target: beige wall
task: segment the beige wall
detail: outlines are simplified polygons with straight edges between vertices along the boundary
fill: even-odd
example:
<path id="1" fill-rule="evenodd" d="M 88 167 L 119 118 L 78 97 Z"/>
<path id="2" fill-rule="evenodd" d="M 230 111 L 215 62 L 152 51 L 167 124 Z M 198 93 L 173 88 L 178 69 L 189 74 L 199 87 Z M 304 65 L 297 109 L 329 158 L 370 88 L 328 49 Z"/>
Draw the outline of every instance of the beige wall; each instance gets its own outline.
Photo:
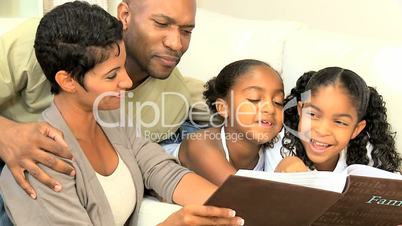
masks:
<path id="1" fill-rule="evenodd" d="M 289 20 L 302 22 L 313 28 L 369 37 L 379 39 L 384 39 L 402 41 L 402 0 L 336 0 L 332 1 L 328 0 L 225 0 L 197 0 L 199 7 L 223 13 L 246 18 L 276 20 Z M 0 17 L 17 17 L 38 16 L 42 16 L 42 0 L 0 0 Z M 109 10 L 114 16 L 116 13 L 116 6 L 122 0 L 109 0 Z"/>
<path id="2" fill-rule="evenodd" d="M 43 15 L 43 0 L 0 0 L 0 17 L 39 17 Z M 109 12 L 114 15 L 116 14 L 116 10 L 117 4 L 122 0 L 107 0 L 108 4 Z"/>
<path id="3" fill-rule="evenodd" d="M 281 20 L 290 20 L 303 22 L 313 28 L 339 32 L 361 36 L 367 36 L 380 39 L 402 40 L 402 0 L 299 0 L 202 0 L 198 0 L 198 6 L 207 9 L 222 13 L 248 18 L 258 19 Z"/>
<path id="4" fill-rule="evenodd" d="M 38 16 L 42 15 L 42 0 L 0 0 L 0 17 L 27 17 Z"/>

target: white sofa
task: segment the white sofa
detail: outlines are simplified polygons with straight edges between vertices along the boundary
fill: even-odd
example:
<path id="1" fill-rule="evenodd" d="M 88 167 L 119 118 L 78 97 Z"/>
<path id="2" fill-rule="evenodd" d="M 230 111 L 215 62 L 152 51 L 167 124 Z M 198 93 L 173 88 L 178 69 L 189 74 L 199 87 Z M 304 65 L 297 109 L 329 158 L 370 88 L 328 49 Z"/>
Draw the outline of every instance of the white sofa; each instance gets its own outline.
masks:
<path id="1" fill-rule="evenodd" d="M 402 105 L 398 98 L 402 98 L 402 73 L 402 40 L 398 43 L 392 43 L 382 40 L 375 40 L 364 37 L 356 37 L 312 29 L 305 25 L 297 22 L 249 20 L 237 18 L 205 10 L 200 8 L 197 12 L 196 25 L 189 49 L 179 64 L 180 69 L 184 75 L 189 76 L 205 81 L 218 74 L 225 65 L 235 60 L 246 58 L 253 58 L 265 61 L 270 64 L 281 73 L 287 94 L 293 88 L 298 78 L 305 72 L 312 70 L 317 70 L 330 66 L 339 66 L 353 70 L 364 78 L 368 85 L 375 87 L 382 94 L 387 105 L 389 121 L 393 128 L 397 133 L 396 139 L 398 152 L 402 153 L 402 120 L 398 118 L 402 113 Z"/>
<path id="2" fill-rule="evenodd" d="M 197 13 L 196 27 L 194 31 L 190 47 L 180 63 L 179 67 L 183 74 L 205 81 L 218 74 L 225 65 L 233 61 L 244 58 L 253 58 L 262 60 L 269 63 L 282 74 L 286 91 L 293 87 L 298 77 L 304 72 L 311 70 L 316 70 L 329 66 L 340 66 L 353 70 L 362 76 L 369 85 L 376 87 L 383 96 L 387 104 L 389 120 L 395 132 L 402 133 L 402 123 L 398 116 L 402 116 L 402 107 L 397 99 L 402 97 L 402 90 L 399 86 L 402 74 L 402 43 L 391 43 L 379 40 L 371 40 L 367 38 L 352 37 L 343 34 L 326 32 L 310 29 L 305 25 L 297 22 L 281 21 L 268 21 L 246 20 L 199 9 Z M 172 212 L 178 210 L 180 206 L 161 203 L 147 197 L 141 207 L 139 225 L 144 226 L 153 226 L 164 219 Z M 0 35 L 23 20 L 19 18 L 0 18 Z M 397 133 L 397 149 L 402 153 L 401 135 Z"/>

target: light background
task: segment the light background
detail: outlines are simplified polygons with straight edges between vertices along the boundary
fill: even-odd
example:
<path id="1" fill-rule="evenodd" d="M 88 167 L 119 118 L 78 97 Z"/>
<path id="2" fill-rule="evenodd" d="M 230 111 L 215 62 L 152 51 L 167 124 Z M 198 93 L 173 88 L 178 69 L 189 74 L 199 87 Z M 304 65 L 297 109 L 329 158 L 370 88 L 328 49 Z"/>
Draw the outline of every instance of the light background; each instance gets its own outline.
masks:
<path id="1" fill-rule="evenodd" d="M 228 14 L 245 18 L 276 20 L 288 20 L 302 22 L 313 28 L 349 34 L 353 35 L 393 41 L 402 41 L 402 0 L 294 0 L 198 0 L 198 6 L 207 9 L 221 13 Z M 43 12 L 43 5 L 42 0 L 0 0 L 0 17 L 18 17 L 41 16 Z M 115 15 L 116 7 L 120 0 L 108 0 L 108 4 L 109 12 Z"/>

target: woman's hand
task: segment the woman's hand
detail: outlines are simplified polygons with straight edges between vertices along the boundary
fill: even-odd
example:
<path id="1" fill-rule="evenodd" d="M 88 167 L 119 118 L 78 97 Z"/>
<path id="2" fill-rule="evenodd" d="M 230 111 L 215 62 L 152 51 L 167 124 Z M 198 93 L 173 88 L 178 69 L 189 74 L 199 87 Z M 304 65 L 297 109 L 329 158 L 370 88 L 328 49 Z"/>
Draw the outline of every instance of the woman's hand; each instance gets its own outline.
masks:
<path id="1" fill-rule="evenodd" d="M 224 225 L 237 226 L 244 225 L 244 219 L 235 216 L 235 211 L 225 208 L 221 208 L 210 206 L 193 205 L 189 205 L 184 207 L 178 211 L 169 216 L 166 220 L 157 226 L 189 226 L 206 225 L 204 226 L 213 225 Z"/>
<path id="2" fill-rule="evenodd" d="M 289 156 L 280 161 L 275 170 L 275 172 L 307 172 L 308 170 L 308 168 L 301 159 L 295 156 Z"/>

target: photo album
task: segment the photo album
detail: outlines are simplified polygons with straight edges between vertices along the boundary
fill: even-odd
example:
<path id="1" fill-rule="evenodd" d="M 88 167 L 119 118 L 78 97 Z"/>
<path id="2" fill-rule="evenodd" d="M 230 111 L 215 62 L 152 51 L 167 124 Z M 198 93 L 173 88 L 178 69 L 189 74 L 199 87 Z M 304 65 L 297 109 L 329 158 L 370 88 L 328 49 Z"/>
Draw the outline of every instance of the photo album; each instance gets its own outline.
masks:
<path id="1" fill-rule="evenodd" d="M 240 170 L 234 175 L 228 178 L 216 192 L 209 199 L 206 204 L 236 209 L 237 215 L 245 219 L 246 225 L 255 226 L 301 226 L 358 225 L 365 226 L 369 225 L 392 226 L 402 225 L 402 176 L 365 165 L 356 164 L 348 167 L 342 172 L 338 173 L 332 172 L 318 171 L 291 173 L 275 173 L 246 170 Z"/>

